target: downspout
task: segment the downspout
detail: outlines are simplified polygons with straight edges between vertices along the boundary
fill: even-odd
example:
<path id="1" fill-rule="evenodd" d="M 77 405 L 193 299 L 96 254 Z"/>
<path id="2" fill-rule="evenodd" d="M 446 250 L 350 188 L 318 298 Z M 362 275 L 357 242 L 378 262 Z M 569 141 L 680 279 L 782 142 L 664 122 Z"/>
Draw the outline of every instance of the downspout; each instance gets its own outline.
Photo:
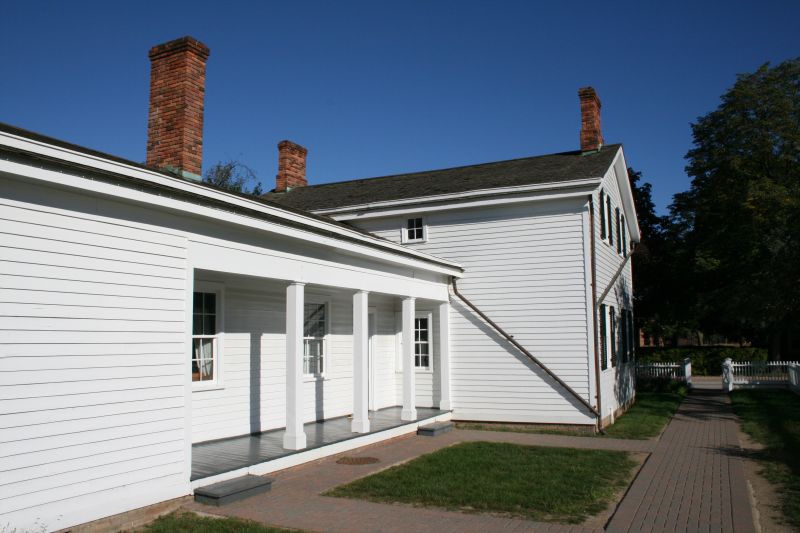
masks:
<path id="1" fill-rule="evenodd" d="M 591 273 L 592 305 L 592 327 L 594 339 L 595 374 L 596 388 L 596 396 L 598 417 L 597 418 L 597 428 L 598 432 L 603 432 L 602 422 L 601 381 L 599 340 L 597 319 L 596 278 L 595 231 L 593 195 L 589 195 L 589 229 L 590 239 Z"/>
<path id="2" fill-rule="evenodd" d="M 456 279 L 452 276 L 451 281 L 454 294 L 493 328 L 547 374 L 552 378 L 598 418 L 598 422 L 600 418 L 600 413 L 588 402 L 573 389 L 548 368 L 509 334 L 480 310 L 470 301 L 458 291 Z"/>

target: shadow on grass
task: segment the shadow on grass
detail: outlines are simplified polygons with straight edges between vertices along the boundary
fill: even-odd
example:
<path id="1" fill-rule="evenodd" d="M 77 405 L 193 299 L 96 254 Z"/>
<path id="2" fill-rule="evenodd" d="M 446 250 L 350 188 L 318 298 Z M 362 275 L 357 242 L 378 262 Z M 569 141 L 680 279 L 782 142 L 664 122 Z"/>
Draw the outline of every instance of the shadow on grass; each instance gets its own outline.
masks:
<path id="1" fill-rule="evenodd" d="M 764 445 L 764 449 L 752 453 L 750 457 L 756 458 L 764 468 L 763 474 L 771 482 L 780 486 L 782 497 L 782 510 L 786 519 L 795 527 L 800 527 L 800 396 L 786 390 L 737 390 L 730 395 L 734 411 L 740 419 L 742 429 L 757 441 Z"/>

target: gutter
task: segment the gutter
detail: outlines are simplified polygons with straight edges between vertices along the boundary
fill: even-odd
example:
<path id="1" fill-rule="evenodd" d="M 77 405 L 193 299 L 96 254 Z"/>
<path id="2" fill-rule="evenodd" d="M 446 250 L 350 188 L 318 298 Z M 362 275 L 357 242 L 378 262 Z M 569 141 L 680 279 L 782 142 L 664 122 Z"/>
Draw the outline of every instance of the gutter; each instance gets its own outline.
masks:
<path id="1" fill-rule="evenodd" d="M 600 419 L 600 413 L 588 402 L 573 389 L 561 379 L 537 358 L 497 324 L 493 321 L 470 301 L 458 291 L 456 279 L 452 276 L 451 281 L 454 294 L 493 328 L 555 381 L 572 396 L 576 399 L 592 413 L 598 420 L 598 426 Z"/>
<path id="2" fill-rule="evenodd" d="M 463 272 L 463 268 L 458 264 L 411 250 L 369 234 L 364 234 L 355 228 L 333 220 L 326 220 L 310 213 L 303 213 L 220 190 L 166 174 L 143 169 L 133 169 L 138 172 L 145 171 L 151 173 L 161 179 L 176 180 L 182 185 L 213 194 L 231 196 L 237 201 L 218 198 L 174 186 L 168 183 L 161 183 L 94 166 L 39 153 L 16 146 L 2 145 L 0 149 L 9 153 L 84 172 L 89 175 L 78 176 L 87 179 L 117 185 L 122 185 L 161 196 L 196 204 L 202 204 L 212 208 L 313 233 L 337 240 L 368 247 L 401 257 L 435 265 L 444 269 Z M 267 211 L 286 212 L 286 217 Z M 115 161 L 108 161 L 114 165 L 120 165 Z"/>
<path id="3" fill-rule="evenodd" d="M 592 327 L 594 340 L 595 376 L 595 397 L 597 404 L 597 425 L 598 431 L 602 432 L 602 422 L 601 383 L 599 337 L 597 320 L 596 289 L 596 254 L 594 206 L 593 195 L 589 195 L 589 225 L 591 260 L 591 281 L 593 309 L 592 318 Z"/>

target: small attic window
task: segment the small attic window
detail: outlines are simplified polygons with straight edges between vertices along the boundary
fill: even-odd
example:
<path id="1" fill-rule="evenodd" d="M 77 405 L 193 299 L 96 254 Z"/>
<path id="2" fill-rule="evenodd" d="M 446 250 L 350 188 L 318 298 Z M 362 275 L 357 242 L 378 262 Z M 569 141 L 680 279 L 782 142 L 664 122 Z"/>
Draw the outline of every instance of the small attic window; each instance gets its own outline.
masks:
<path id="1" fill-rule="evenodd" d="M 409 243 L 414 242 L 424 242 L 426 239 L 426 230 L 423 218 L 411 218 L 407 219 L 406 226 L 403 231 L 403 242 Z"/>

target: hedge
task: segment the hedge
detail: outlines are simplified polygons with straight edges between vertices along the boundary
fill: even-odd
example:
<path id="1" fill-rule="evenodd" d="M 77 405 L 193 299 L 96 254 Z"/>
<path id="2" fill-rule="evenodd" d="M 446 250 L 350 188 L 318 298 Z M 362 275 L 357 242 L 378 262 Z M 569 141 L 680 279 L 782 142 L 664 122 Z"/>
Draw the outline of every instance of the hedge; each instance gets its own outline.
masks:
<path id="1" fill-rule="evenodd" d="M 681 362 L 687 357 L 692 360 L 692 375 L 721 375 L 723 361 L 729 357 L 735 361 L 764 361 L 768 360 L 766 348 L 716 346 L 702 346 L 700 347 L 679 347 L 675 348 L 653 347 L 639 347 L 636 351 L 636 358 L 638 362 Z"/>

